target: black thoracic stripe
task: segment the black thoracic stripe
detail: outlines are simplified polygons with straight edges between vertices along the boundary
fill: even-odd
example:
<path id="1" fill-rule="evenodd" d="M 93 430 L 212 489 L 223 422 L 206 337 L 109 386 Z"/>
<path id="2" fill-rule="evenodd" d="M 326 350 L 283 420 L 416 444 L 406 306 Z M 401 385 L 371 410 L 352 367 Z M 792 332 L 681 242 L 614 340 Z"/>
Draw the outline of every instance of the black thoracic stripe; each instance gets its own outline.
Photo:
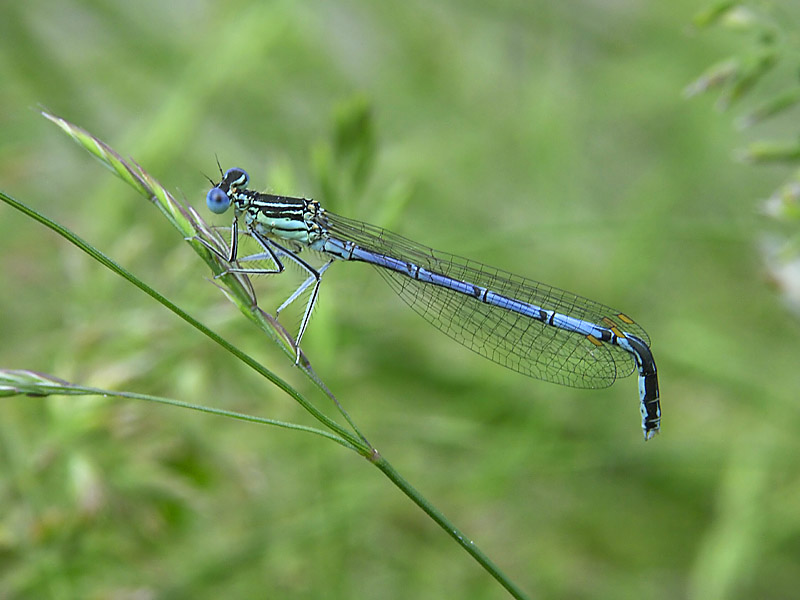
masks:
<path id="1" fill-rule="evenodd" d="M 245 193 L 243 199 L 256 213 L 261 212 L 277 218 L 285 217 L 303 220 L 307 211 L 309 202 L 305 199 L 301 198 L 287 197 L 256 193 Z"/>
<path id="2" fill-rule="evenodd" d="M 271 204 L 253 204 L 252 208 L 256 214 L 260 213 L 266 215 L 271 218 L 289 218 L 304 222 L 304 211 L 302 207 L 296 207 L 284 205 Z"/>

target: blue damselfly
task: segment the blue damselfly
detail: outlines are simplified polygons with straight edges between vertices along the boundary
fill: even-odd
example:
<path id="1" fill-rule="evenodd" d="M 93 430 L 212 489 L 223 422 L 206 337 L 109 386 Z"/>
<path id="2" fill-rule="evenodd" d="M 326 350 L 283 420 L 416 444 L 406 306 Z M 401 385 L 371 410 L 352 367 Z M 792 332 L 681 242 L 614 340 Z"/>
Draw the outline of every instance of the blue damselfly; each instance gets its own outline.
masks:
<path id="1" fill-rule="evenodd" d="M 222 214 L 233 204 L 234 214 L 229 263 L 269 259 L 275 268 L 253 269 L 233 265 L 228 272 L 253 273 L 282 273 L 285 259 L 298 264 L 309 276 L 279 308 L 278 313 L 311 286 L 311 290 L 296 340 L 298 362 L 301 341 L 318 296 L 322 275 L 335 259 L 371 263 L 406 303 L 437 328 L 476 353 L 522 374 L 559 384 L 582 388 L 604 388 L 637 369 L 639 376 L 640 408 L 645 439 L 651 439 L 659 430 L 661 415 L 656 367 L 645 331 L 628 316 L 592 300 L 473 261 L 432 249 L 381 228 L 328 212 L 315 200 L 266 194 L 246 189 L 250 177 L 243 169 L 233 168 L 226 171 L 219 182 L 207 193 L 207 205 L 212 212 Z M 238 258 L 239 218 L 264 252 Z M 298 254 L 305 247 L 320 253 L 328 260 L 321 268 L 315 268 Z"/>

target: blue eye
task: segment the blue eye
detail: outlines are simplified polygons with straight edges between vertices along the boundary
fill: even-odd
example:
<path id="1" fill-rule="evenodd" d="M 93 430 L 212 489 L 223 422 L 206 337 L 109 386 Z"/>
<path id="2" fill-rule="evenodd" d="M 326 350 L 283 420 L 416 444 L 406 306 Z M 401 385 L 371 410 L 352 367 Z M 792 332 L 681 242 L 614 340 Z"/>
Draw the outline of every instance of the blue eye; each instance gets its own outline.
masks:
<path id="1" fill-rule="evenodd" d="M 240 168 L 231 168 L 226 171 L 222 180 L 228 182 L 231 188 L 236 188 L 245 187 L 249 181 L 249 176 L 246 171 Z"/>
<path id="2" fill-rule="evenodd" d="M 228 195 L 223 190 L 218 187 L 214 187 L 208 192 L 206 200 L 207 206 L 211 212 L 218 214 L 222 214 L 229 208 L 231 201 Z"/>

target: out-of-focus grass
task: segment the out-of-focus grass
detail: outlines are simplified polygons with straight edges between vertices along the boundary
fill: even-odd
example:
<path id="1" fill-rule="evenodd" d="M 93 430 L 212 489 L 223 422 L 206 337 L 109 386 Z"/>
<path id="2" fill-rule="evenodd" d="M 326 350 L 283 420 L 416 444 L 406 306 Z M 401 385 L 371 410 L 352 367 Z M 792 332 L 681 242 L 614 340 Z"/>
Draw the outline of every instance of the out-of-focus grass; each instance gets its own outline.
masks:
<path id="1" fill-rule="evenodd" d="M 764 279 L 755 245 L 763 227 L 753 200 L 773 189 L 775 172 L 732 164 L 730 119 L 710 111 L 712 100 L 682 100 L 683 87 L 738 40 L 686 35 L 695 2 L 622 4 L 347 2 L 164 5 L 33 1 L 0 7 L 0 184 L 74 230 L 300 386 L 312 387 L 225 301 L 162 219 L 30 109 L 43 105 L 122 147 L 200 211 L 215 161 L 243 167 L 274 191 L 317 197 L 334 211 L 383 225 L 432 246 L 467 256 L 618 306 L 648 328 L 659 368 L 664 406 L 663 434 L 651 444 L 641 443 L 634 378 L 598 392 L 572 390 L 523 378 L 470 354 L 409 312 L 371 270 L 346 263 L 330 270 L 303 349 L 378 449 L 477 541 L 518 582 L 539 597 L 788 597 L 797 589 L 798 374 L 799 328 Z M 340 597 L 502 597 L 499 588 L 406 501 L 359 462 L 312 439 L 146 405 L 68 398 L 0 402 L 0 594 L 9 597 L 105 597 L 139 593 L 197 598 L 262 594 Z M 0 211 L 0 366 L 48 372 L 82 384 L 197 400 L 282 420 L 303 421 L 297 409 L 157 306 L 18 214 Z M 349 186 L 338 174 L 332 124 L 341 106 L 363 100 L 373 108 L 376 157 L 364 186 Z M 267 311 L 283 301 L 278 282 L 262 278 L 258 296 Z"/>

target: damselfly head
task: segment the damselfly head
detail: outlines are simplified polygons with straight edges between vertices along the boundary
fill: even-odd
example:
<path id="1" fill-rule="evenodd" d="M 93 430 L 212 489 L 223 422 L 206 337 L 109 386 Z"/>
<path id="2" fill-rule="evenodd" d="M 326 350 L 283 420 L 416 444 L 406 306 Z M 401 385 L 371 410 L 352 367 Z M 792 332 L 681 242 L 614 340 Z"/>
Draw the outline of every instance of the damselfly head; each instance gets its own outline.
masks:
<path id="1" fill-rule="evenodd" d="M 213 212 L 217 214 L 222 214 L 228 209 L 231 203 L 230 191 L 234 189 L 245 187 L 249 181 L 249 175 L 243 169 L 237 168 L 231 168 L 225 172 L 220 183 L 213 187 L 207 194 L 207 207 Z"/>

